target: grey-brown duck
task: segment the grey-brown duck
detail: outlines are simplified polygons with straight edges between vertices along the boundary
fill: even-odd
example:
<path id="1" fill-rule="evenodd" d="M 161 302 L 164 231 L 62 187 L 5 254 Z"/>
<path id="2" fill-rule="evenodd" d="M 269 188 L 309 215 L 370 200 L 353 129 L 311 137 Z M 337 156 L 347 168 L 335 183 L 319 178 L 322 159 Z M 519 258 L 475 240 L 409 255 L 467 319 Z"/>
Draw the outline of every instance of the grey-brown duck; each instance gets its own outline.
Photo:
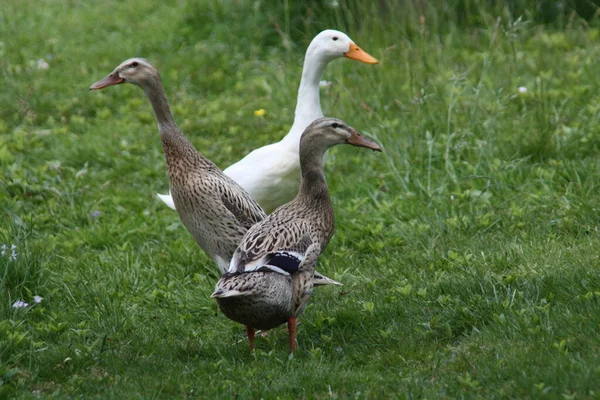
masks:
<path id="1" fill-rule="evenodd" d="M 334 232 L 334 213 L 323 169 L 324 153 L 332 146 L 345 143 L 380 151 L 380 146 L 366 139 L 342 121 L 334 118 L 320 118 L 307 127 L 300 140 L 301 185 L 299 193 L 292 201 L 278 208 L 266 218 L 252 227 L 245 235 L 233 256 L 229 269 L 220 279 L 213 294 L 222 312 L 229 318 L 246 326 L 251 349 L 254 349 L 254 329 L 267 330 L 287 322 L 290 336 L 290 350 L 295 350 L 296 319 L 303 311 L 311 295 L 314 283 L 314 269 L 318 257 L 328 244 Z"/>

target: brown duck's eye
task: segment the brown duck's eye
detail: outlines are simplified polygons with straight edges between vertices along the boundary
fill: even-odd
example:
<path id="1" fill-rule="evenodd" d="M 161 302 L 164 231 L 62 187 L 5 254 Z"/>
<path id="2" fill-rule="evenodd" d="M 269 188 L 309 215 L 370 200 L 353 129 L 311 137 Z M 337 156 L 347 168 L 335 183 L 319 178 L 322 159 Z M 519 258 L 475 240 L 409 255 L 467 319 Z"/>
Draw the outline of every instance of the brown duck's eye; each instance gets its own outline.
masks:
<path id="1" fill-rule="evenodd" d="M 335 35 L 332 39 L 335 41 L 339 40 L 338 39 L 337 35 L 336 37 Z"/>
<path id="2" fill-rule="evenodd" d="M 140 64 L 136 61 L 131 63 L 131 67 L 136 67 Z"/>
<path id="3" fill-rule="evenodd" d="M 335 128 L 339 128 L 340 126 L 341 125 L 337 123 L 333 123 L 331 126 L 335 129 Z"/>

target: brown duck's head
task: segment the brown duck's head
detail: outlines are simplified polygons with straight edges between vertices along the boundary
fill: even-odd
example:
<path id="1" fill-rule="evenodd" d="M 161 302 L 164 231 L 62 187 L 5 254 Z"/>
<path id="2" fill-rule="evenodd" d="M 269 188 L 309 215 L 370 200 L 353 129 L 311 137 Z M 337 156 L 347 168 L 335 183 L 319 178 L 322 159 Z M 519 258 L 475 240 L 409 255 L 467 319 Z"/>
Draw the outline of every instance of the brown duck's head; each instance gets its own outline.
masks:
<path id="1" fill-rule="evenodd" d="M 159 77 L 157 70 L 146 60 L 142 58 L 132 58 L 125 61 L 115 68 L 112 73 L 90 86 L 89 90 L 98 90 L 110 86 L 125 83 L 131 83 L 143 87 L 151 80 Z"/>
<path id="2" fill-rule="evenodd" d="M 338 144 L 350 144 L 354 146 L 363 147 L 377 151 L 381 151 L 380 145 L 366 138 L 360 134 L 353 128 L 341 120 L 334 118 L 325 118 L 316 119 L 304 132 L 301 139 L 301 148 L 311 143 L 315 146 L 323 147 L 326 149 Z"/>

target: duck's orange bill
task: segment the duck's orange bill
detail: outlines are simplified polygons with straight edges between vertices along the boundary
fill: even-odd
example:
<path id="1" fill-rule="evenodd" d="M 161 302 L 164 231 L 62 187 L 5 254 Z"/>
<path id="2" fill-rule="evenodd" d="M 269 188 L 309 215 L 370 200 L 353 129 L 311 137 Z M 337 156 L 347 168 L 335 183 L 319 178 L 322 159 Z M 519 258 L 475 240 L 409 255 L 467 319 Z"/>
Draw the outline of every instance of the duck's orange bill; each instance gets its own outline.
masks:
<path id="1" fill-rule="evenodd" d="M 366 63 L 371 64 L 377 64 L 379 61 L 358 47 L 355 43 L 351 43 L 349 51 L 345 53 L 345 57 Z"/>
<path id="2" fill-rule="evenodd" d="M 99 81 L 98 81 L 89 87 L 90 90 L 96 90 L 104 88 L 110 86 L 120 84 L 124 82 L 124 79 L 118 76 L 118 74 L 114 73 L 113 73 Z"/>
<path id="3" fill-rule="evenodd" d="M 355 131 L 353 131 L 350 138 L 346 140 L 348 143 L 353 145 L 356 146 L 368 148 L 377 151 L 381 151 L 381 147 L 376 143 L 367 139 Z"/>

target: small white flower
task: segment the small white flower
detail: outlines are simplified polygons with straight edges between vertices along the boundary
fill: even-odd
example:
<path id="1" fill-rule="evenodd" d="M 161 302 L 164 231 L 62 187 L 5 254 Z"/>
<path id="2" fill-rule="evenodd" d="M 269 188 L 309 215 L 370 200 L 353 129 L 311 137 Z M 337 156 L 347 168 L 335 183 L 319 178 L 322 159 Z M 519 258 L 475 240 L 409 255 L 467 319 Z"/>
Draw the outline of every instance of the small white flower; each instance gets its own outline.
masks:
<path id="1" fill-rule="evenodd" d="M 33 298 L 34 302 L 37 304 L 41 303 L 43 299 L 44 298 L 38 295 L 35 295 Z"/>
<path id="2" fill-rule="evenodd" d="M 4 256 L 8 257 L 9 260 L 16 260 L 18 253 L 16 252 L 17 246 L 13 244 L 14 245 L 11 245 L 9 250 L 8 245 L 4 244 L 3 243 L 0 247 L 0 256 L 4 257 Z M 10 249 L 10 254 L 9 255 L 9 251 Z"/>
<path id="3" fill-rule="evenodd" d="M 328 87 L 332 85 L 332 83 L 331 81 L 321 80 L 319 83 L 319 87 L 324 88 Z"/>
<path id="4" fill-rule="evenodd" d="M 41 59 L 37 60 L 37 69 L 40 70 L 47 70 L 49 69 L 49 65 L 44 59 Z"/>
<path id="5" fill-rule="evenodd" d="M 22 300 L 18 300 L 14 302 L 12 306 L 14 308 L 25 308 L 29 306 L 30 305 Z"/>
<path id="6" fill-rule="evenodd" d="M 528 89 L 526 87 L 522 86 L 521 85 L 518 89 L 519 93 L 527 93 L 528 91 Z"/>

